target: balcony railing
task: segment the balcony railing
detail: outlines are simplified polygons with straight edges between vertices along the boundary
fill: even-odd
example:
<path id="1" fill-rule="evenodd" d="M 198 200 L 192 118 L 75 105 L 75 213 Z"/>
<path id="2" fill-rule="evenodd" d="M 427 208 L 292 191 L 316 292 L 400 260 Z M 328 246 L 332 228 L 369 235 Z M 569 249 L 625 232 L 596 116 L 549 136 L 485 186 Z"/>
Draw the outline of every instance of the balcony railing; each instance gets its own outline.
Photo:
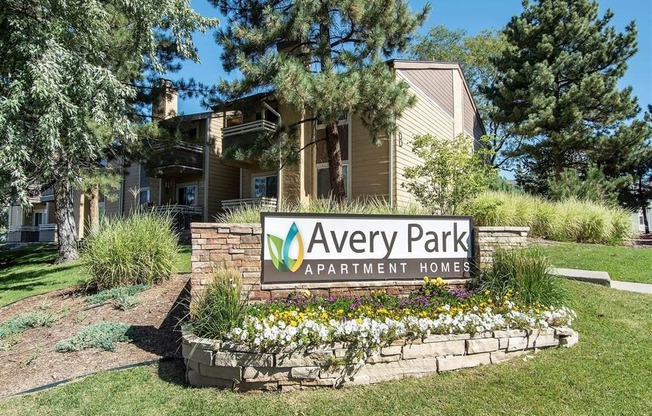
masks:
<path id="1" fill-rule="evenodd" d="M 56 239 L 56 224 L 42 224 L 38 226 L 10 226 L 7 235 L 7 242 L 12 243 L 24 243 L 47 242 L 54 242 Z"/>
<path id="2" fill-rule="evenodd" d="M 261 197 L 263 198 L 245 198 L 226 200 L 222 200 L 222 209 L 226 211 L 233 211 L 242 208 L 250 207 L 254 207 L 267 210 L 271 209 L 275 209 L 277 205 L 277 198 Z"/>
<path id="3" fill-rule="evenodd" d="M 148 172 L 156 176 L 163 176 L 169 174 L 180 174 L 184 173 L 199 174 L 203 173 L 204 151 L 203 146 L 187 143 L 178 143 L 173 145 L 157 144 L 152 145 L 153 153 L 146 165 Z"/>
<path id="4" fill-rule="evenodd" d="M 258 121 L 251 122 L 229 127 L 222 128 L 222 134 L 223 138 L 229 138 L 235 136 L 239 136 L 248 135 L 253 133 L 270 132 L 276 130 L 276 124 L 272 122 L 265 120 L 256 120 Z"/>
<path id="5" fill-rule="evenodd" d="M 174 214 L 178 214 L 196 216 L 203 216 L 203 207 L 194 205 L 156 205 L 148 208 L 150 211 L 167 213 Z"/>

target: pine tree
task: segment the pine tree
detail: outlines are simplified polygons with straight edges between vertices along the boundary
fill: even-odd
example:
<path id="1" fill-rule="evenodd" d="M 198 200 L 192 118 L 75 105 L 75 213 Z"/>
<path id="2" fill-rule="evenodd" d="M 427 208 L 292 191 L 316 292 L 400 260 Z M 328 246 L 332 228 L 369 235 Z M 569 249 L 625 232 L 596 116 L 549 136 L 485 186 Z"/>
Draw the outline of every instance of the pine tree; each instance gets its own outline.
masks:
<path id="1" fill-rule="evenodd" d="M 520 16 L 513 17 L 502 32 L 508 46 L 492 61 L 500 74 L 496 83 L 484 91 L 497 109 L 492 116 L 496 121 L 514 123 L 516 133 L 524 135 L 531 140 L 520 149 L 527 179 L 541 187 L 552 176 L 558 179 L 565 168 L 581 168 L 586 165 L 587 153 L 592 149 L 599 137 L 618 124 L 635 116 L 639 110 L 631 88 L 618 89 L 617 83 L 626 71 L 626 62 L 637 50 L 637 32 L 634 21 L 627 25 L 623 33 L 619 33 L 609 24 L 614 15 L 609 9 L 600 19 L 597 2 L 586 0 L 539 0 L 531 3 L 524 0 L 524 10 Z"/>
<path id="2" fill-rule="evenodd" d="M 413 100 L 407 93 L 407 85 L 396 80 L 392 70 L 381 60 L 407 47 L 415 30 L 426 18 L 428 7 L 416 15 L 412 14 L 405 0 L 324 0 L 319 2 L 295 0 L 211 0 L 229 19 L 229 26 L 218 34 L 218 40 L 224 49 L 222 57 L 224 67 L 226 71 L 238 70 L 243 74 L 241 79 L 220 85 L 227 100 L 241 97 L 254 92 L 273 92 L 279 100 L 303 112 L 306 116 L 299 124 L 319 119 L 326 125 L 326 139 L 332 198 L 340 204 L 345 198 L 337 121 L 345 111 L 359 116 L 368 129 L 375 143 L 380 144 L 379 137 L 395 130 L 394 121 Z"/>

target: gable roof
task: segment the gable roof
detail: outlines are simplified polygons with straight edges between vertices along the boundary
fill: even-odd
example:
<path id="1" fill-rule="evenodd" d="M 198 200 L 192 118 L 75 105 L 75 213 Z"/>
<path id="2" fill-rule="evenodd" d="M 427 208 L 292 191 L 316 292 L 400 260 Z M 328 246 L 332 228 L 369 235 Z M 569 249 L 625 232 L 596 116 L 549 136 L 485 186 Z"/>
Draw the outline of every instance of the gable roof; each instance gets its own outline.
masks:
<path id="1" fill-rule="evenodd" d="M 465 77 L 462 69 L 459 63 L 449 62 L 423 61 L 392 59 L 386 63 L 396 70 L 400 70 L 414 85 L 437 102 L 438 102 L 443 109 L 452 115 L 452 107 L 438 98 L 439 92 L 433 78 L 428 77 L 427 72 L 421 70 L 447 70 L 458 71 L 463 82 L 463 85 L 474 112 L 479 122 L 483 134 L 487 133 L 477 108 L 476 104 Z"/>

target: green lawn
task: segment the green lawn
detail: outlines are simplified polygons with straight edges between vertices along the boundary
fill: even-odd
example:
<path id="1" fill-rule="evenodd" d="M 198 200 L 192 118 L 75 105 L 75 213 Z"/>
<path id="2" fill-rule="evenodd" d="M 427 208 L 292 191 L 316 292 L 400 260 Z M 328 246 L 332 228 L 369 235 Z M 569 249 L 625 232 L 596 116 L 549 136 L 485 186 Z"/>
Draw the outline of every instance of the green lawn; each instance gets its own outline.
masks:
<path id="1" fill-rule="evenodd" d="M 560 243 L 560 244 L 540 246 L 544 253 L 548 256 L 555 267 L 602 271 L 607 271 L 613 280 L 652 284 L 652 249 L 650 248 L 599 245 L 571 243 Z"/>
<path id="2" fill-rule="evenodd" d="M 88 282 L 90 277 L 78 261 L 61 265 L 52 265 L 56 257 L 56 248 L 50 245 L 34 245 L 0 253 L 0 307 L 24 298 Z M 176 268 L 176 272 L 185 273 L 190 272 L 190 246 L 181 246 Z"/>
<path id="3" fill-rule="evenodd" d="M 569 303 L 579 314 L 575 327 L 580 333 L 580 343 L 573 348 L 542 351 L 526 360 L 520 359 L 498 365 L 466 370 L 420 379 L 409 379 L 366 387 L 273 394 L 237 394 L 210 389 L 193 389 L 184 385 L 182 367 L 175 363 L 167 363 L 117 372 L 105 372 L 78 382 L 21 398 L 14 398 L 0 402 L 0 414 L 23 415 L 94 415 L 98 414 L 139 415 L 311 415 L 346 416 L 375 414 L 392 415 L 636 415 L 650 414 L 652 407 L 652 314 L 652 296 L 623 292 L 579 282 L 567 282 L 571 295 Z"/>

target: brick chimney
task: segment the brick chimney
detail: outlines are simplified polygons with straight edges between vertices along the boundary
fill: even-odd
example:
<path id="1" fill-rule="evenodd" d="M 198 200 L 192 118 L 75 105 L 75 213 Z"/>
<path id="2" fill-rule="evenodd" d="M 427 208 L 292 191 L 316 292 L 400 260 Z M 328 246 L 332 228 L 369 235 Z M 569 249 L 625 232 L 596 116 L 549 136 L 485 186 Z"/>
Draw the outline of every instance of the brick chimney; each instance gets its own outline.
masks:
<path id="1" fill-rule="evenodd" d="M 153 120 L 161 120 L 171 118 L 177 116 L 178 104 L 178 95 L 177 91 L 173 86 L 171 81 L 167 79 L 159 79 L 159 85 L 154 92 L 154 98 L 152 104 L 152 112 Z"/>

